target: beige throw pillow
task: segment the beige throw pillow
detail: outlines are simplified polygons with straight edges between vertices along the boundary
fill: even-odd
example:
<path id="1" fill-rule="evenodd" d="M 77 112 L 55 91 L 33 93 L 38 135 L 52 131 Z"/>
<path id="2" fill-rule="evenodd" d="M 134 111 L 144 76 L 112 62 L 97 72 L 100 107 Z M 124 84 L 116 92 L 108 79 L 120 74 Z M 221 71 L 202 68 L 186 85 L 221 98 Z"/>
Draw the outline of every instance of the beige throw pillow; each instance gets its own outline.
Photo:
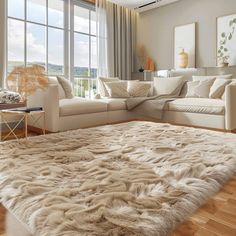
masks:
<path id="1" fill-rule="evenodd" d="M 49 79 L 49 84 L 55 85 L 54 84 L 58 86 L 59 99 L 64 99 L 66 98 L 66 94 L 65 94 L 64 90 L 61 85 L 58 81 L 56 77 L 51 77 L 47 78 Z"/>
<path id="2" fill-rule="evenodd" d="M 98 93 L 103 97 L 109 97 L 109 94 L 106 88 L 105 83 L 110 82 L 116 82 L 120 81 L 119 78 L 115 77 L 106 78 L 104 77 L 99 77 L 98 80 Z"/>
<path id="3" fill-rule="evenodd" d="M 62 87 L 65 93 L 66 97 L 66 98 L 70 99 L 74 97 L 72 87 L 69 80 L 63 78 L 59 76 L 57 76 L 57 79 L 59 83 Z"/>
<path id="4" fill-rule="evenodd" d="M 216 79 L 213 84 L 210 90 L 210 92 L 209 97 L 215 99 L 220 98 L 224 92 L 225 90 L 226 85 L 230 83 L 232 81 L 229 79 Z"/>
<path id="5" fill-rule="evenodd" d="M 209 79 L 211 80 L 194 81 L 188 82 L 187 85 L 187 92 L 186 97 L 204 98 L 209 98 L 210 89 L 213 83 L 214 83 L 214 79 Z"/>
<path id="6" fill-rule="evenodd" d="M 139 82 L 140 81 L 128 81 L 128 86 L 127 90 L 130 96 L 135 97 L 147 97 L 149 93 L 151 88 L 151 84 Z"/>
<path id="7" fill-rule="evenodd" d="M 120 81 L 118 82 L 110 82 L 104 83 L 107 91 L 108 91 L 109 97 L 114 98 L 129 98 L 130 96 L 128 92 L 127 91 L 127 82 L 125 81 Z"/>
<path id="8" fill-rule="evenodd" d="M 229 84 L 226 85 L 222 96 L 221 99 L 224 100 L 225 100 L 226 92 L 226 87 L 229 85 L 236 85 L 236 79 L 231 79 L 233 80 L 230 80 Z"/>
<path id="9" fill-rule="evenodd" d="M 183 77 L 181 76 L 177 77 L 170 77 L 166 78 L 156 77 L 154 79 L 154 94 L 157 95 L 174 95 L 178 96 L 180 93 L 184 83 Z"/>

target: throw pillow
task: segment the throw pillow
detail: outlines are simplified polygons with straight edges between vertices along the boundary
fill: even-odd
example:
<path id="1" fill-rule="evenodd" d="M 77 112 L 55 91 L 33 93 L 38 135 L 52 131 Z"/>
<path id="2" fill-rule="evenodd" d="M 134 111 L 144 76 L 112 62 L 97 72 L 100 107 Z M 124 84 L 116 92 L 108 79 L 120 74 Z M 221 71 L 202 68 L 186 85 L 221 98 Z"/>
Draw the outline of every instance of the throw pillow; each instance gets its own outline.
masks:
<path id="1" fill-rule="evenodd" d="M 4 103 L 9 104 L 19 103 L 21 100 L 22 99 L 20 94 L 15 92 L 4 90 L 6 89 L 1 89 L 0 87 L 0 103 Z"/>
<path id="2" fill-rule="evenodd" d="M 112 78 L 114 77 L 107 78 L 103 77 L 99 77 L 98 80 L 98 93 L 103 97 L 109 97 L 109 94 L 106 88 L 105 83 L 110 82 L 116 82 L 120 81 L 119 78 L 116 77 Z"/>
<path id="3" fill-rule="evenodd" d="M 236 85 L 236 79 L 234 79 L 230 80 L 230 83 L 225 86 L 225 89 L 221 98 L 223 100 L 225 100 L 226 96 L 226 86 L 231 85 Z"/>
<path id="4" fill-rule="evenodd" d="M 149 93 L 151 88 L 151 84 L 149 83 L 144 83 L 136 81 L 128 81 L 128 88 L 127 90 L 130 96 L 135 97 L 147 97 Z"/>
<path id="5" fill-rule="evenodd" d="M 194 81 L 188 82 L 187 85 L 187 92 L 186 97 L 206 98 L 209 98 L 209 94 L 210 90 L 211 87 L 214 82 L 214 79 L 209 79 L 211 80 Z"/>
<path id="6" fill-rule="evenodd" d="M 66 94 L 65 94 L 64 90 L 61 85 L 58 81 L 56 77 L 51 77 L 47 78 L 49 79 L 49 84 L 56 85 L 58 86 L 59 99 L 64 99 L 66 98 Z"/>
<path id="7" fill-rule="evenodd" d="M 184 83 L 183 77 L 181 76 L 179 77 L 170 77 L 166 78 L 156 77 L 154 79 L 154 94 L 157 95 L 173 95 L 178 96 L 180 93 Z"/>
<path id="8" fill-rule="evenodd" d="M 114 98 L 126 98 L 130 97 L 129 93 L 127 91 L 127 82 L 125 81 L 120 81 L 118 82 L 109 82 L 105 83 L 106 90 L 108 91 L 109 97 Z"/>
<path id="9" fill-rule="evenodd" d="M 215 99 L 220 98 L 224 92 L 225 90 L 226 85 L 230 83 L 232 81 L 228 79 L 216 79 L 213 84 L 211 88 L 210 87 L 210 92 L 209 97 Z"/>
<path id="10" fill-rule="evenodd" d="M 72 90 L 72 88 L 69 80 L 65 79 L 61 77 L 57 76 L 57 79 L 59 83 L 62 87 L 65 93 L 66 97 L 66 98 L 70 99 L 74 97 Z"/>

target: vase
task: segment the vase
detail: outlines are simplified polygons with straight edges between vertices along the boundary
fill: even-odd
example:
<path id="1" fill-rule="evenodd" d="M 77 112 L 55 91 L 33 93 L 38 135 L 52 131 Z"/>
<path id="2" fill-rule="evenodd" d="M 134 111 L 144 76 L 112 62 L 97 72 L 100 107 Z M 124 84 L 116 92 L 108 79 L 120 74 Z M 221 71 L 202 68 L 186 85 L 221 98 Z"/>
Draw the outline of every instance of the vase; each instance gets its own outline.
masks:
<path id="1" fill-rule="evenodd" d="M 182 68 L 187 68 L 188 66 L 188 53 L 185 52 L 183 48 L 182 50 L 179 54 L 179 67 Z"/>

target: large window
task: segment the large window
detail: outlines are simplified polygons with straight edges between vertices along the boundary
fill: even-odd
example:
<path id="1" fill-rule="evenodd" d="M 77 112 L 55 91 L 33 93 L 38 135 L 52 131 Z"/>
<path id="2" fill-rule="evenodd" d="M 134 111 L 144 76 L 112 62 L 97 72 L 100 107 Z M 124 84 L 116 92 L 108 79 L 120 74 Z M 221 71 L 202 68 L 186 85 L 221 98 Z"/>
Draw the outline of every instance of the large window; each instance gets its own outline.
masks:
<path id="1" fill-rule="evenodd" d="M 86 8 L 82 6 L 75 3 L 74 6 L 74 32 L 73 36 L 74 40 L 74 84 L 75 92 L 78 96 L 87 97 L 91 97 L 95 94 L 96 90 L 97 65 L 96 58 L 96 16 L 94 11 L 90 8 Z"/>
<path id="2" fill-rule="evenodd" d="M 85 97 L 92 97 L 95 92 L 96 88 L 97 65 L 96 60 L 96 18 L 94 6 L 84 4 L 80 1 L 72 0 L 68 1 L 60 0 L 8 0 L 8 35 L 7 72 L 10 73 L 15 66 L 31 64 L 39 64 L 45 67 L 48 75 L 61 75 L 71 80 L 74 87 L 75 95 Z"/>

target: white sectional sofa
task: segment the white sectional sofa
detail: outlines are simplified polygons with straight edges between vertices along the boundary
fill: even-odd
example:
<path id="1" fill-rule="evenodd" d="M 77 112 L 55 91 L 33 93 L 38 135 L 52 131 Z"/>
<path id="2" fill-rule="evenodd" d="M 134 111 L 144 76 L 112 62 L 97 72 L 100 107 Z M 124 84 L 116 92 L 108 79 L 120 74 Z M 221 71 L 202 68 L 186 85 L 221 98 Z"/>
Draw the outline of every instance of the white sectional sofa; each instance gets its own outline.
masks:
<path id="1" fill-rule="evenodd" d="M 151 120 L 147 117 L 138 115 L 136 113 L 127 110 L 126 99 L 122 98 L 105 98 L 92 100 L 75 97 L 71 99 L 64 98 L 60 99 L 58 84 L 50 84 L 46 90 L 37 92 L 28 99 L 28 106 L 42 106 L 46 113 L 46 128 L 48 131 L 55 132 L 100 125 L 115 123 L 137 119 L 146 120 Z M 166 122 L 176 124 L 202 127 L 219 129 L 231 131 L 236 129 L 236 85 L 227 85 L 225 91 L 225 99 L 193 98 L 181 98 L 171 101 L 166 104 L 161 122 Z"/>
<path id="2" fill-rule="evenodd" d="M 27 105 L 30 107 L 41 106 L 44 108 L 46 117 L 46 129 L 51 132 L 55 132 L 88 127 L 107 124 L 136 119 L 138 116 L 132 112 L 127 111 L 125 100 L 127 99 L 95 99 L 93 100 L 77 97 L 70 99 L 62 98 L 64 99 L 59 99 L 59 95 L 58 86 L 55 84 L 50 84 L 46 89 L 42 91 L 38 91 L 33 95 L 28 98 Z"/>

